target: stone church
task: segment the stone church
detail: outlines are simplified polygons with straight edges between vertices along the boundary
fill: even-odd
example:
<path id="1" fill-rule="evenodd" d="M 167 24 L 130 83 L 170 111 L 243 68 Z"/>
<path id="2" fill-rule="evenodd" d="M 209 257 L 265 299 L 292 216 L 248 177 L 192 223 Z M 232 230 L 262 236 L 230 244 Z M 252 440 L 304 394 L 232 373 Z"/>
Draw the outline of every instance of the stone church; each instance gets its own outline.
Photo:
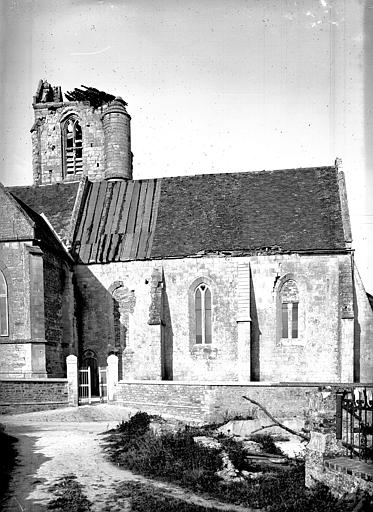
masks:
<path id="1" fill-rule="evenodd" d="M 373 313 L 355 264 L 343 173 L 335 166 L 134 180 L 130 125 L 131 118 L 122 99 L 86 86 L 67 93 L 64 101 L 61 89 L 41 80 L 33 100 L 35 119 L 31 129 L 33 149 L 33 185 L 0 188 L 0 377 L 23 378 L 65 377 L 67 355 L 77 354 L 81 366 L 90 366 L 96 382 L 98 367 L 105 366 L 109 354 L 118 355 L 120 380 L 127 381 L 236 382 L 369 382 L 373 374 Z"/>

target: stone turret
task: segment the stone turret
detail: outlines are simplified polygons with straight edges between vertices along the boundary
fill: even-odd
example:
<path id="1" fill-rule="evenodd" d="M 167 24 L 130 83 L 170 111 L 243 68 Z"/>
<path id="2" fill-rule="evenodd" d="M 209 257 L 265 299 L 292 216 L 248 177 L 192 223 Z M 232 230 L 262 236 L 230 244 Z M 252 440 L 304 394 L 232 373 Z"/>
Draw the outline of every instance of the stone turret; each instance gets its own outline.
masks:
<path id="1" fill-rule="evenodd" d="M 105 172 L 104 176 L 106 180 L 132 180 L 132 158 L 131 147 L 130 124 L 131 117 L 126 110 L 126 104 L 122 98 L 116 97 L 108 106 L 104 112 L 102 118 L 104 133 Z"/>

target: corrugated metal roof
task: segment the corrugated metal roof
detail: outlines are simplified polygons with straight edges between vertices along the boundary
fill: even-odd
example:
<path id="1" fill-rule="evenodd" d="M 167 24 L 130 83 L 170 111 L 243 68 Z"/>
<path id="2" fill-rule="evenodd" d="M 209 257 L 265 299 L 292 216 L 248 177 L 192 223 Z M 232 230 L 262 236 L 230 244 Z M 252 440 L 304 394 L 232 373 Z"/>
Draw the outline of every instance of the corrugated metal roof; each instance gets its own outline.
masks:
<path id="1" fill-rule="evenodd" d="M 154 230 L 160 191 L 159 180 L 152 180 L 100 182 L 88 183 L 89 188 L 85 204 L 77 230 L 73 246 L 73 251 L 82 263 L 99 263 L 111 261 L 124 261 L 148 258 L 150 254 L 152 237 Z"/>

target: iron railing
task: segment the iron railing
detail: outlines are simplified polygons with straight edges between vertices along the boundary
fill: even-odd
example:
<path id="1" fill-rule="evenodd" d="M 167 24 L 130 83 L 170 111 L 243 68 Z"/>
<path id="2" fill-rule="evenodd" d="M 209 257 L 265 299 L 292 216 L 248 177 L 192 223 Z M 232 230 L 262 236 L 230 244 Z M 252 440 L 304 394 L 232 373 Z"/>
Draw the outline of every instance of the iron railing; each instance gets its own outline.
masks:
<path id="1" fill-rule="evenodd" d="M 344 390 L 337 393 L 336 398 L 336 438 L 342 440 L 342 444 L 347 448 L 351 457 L 357 457 L 367 462 L 373 462 L 373 388 L 357 387 Z"/>

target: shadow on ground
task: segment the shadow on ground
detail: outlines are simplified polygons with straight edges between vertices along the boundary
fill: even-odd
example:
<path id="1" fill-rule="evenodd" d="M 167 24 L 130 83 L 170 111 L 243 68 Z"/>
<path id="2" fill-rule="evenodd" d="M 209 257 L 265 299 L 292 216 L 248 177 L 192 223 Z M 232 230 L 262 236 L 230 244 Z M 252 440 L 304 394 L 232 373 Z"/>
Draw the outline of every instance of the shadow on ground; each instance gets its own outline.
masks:
<path id="1" fill-rule="evenodd" d="M 45 512 L 47 509 L 34 501 L 26 499 L 34 487 L 43 482 L 34 476 L 42 464 L 50 459 L 38 451 L 36 445 L 38 439 L 29 435 L 30 428 L 20 425 L 12 428 L 12 436 L 7 436 L 13 441 L 12 446 L 12 450 L 9 456 L 13 458 L 13 461 L 8 458 L 8 463 L 4 478 L 2 489 L 3 493 L 1 497 L 0 508 L 1 512 L 14 512 L 18 511 L 23 512 Z"/>

